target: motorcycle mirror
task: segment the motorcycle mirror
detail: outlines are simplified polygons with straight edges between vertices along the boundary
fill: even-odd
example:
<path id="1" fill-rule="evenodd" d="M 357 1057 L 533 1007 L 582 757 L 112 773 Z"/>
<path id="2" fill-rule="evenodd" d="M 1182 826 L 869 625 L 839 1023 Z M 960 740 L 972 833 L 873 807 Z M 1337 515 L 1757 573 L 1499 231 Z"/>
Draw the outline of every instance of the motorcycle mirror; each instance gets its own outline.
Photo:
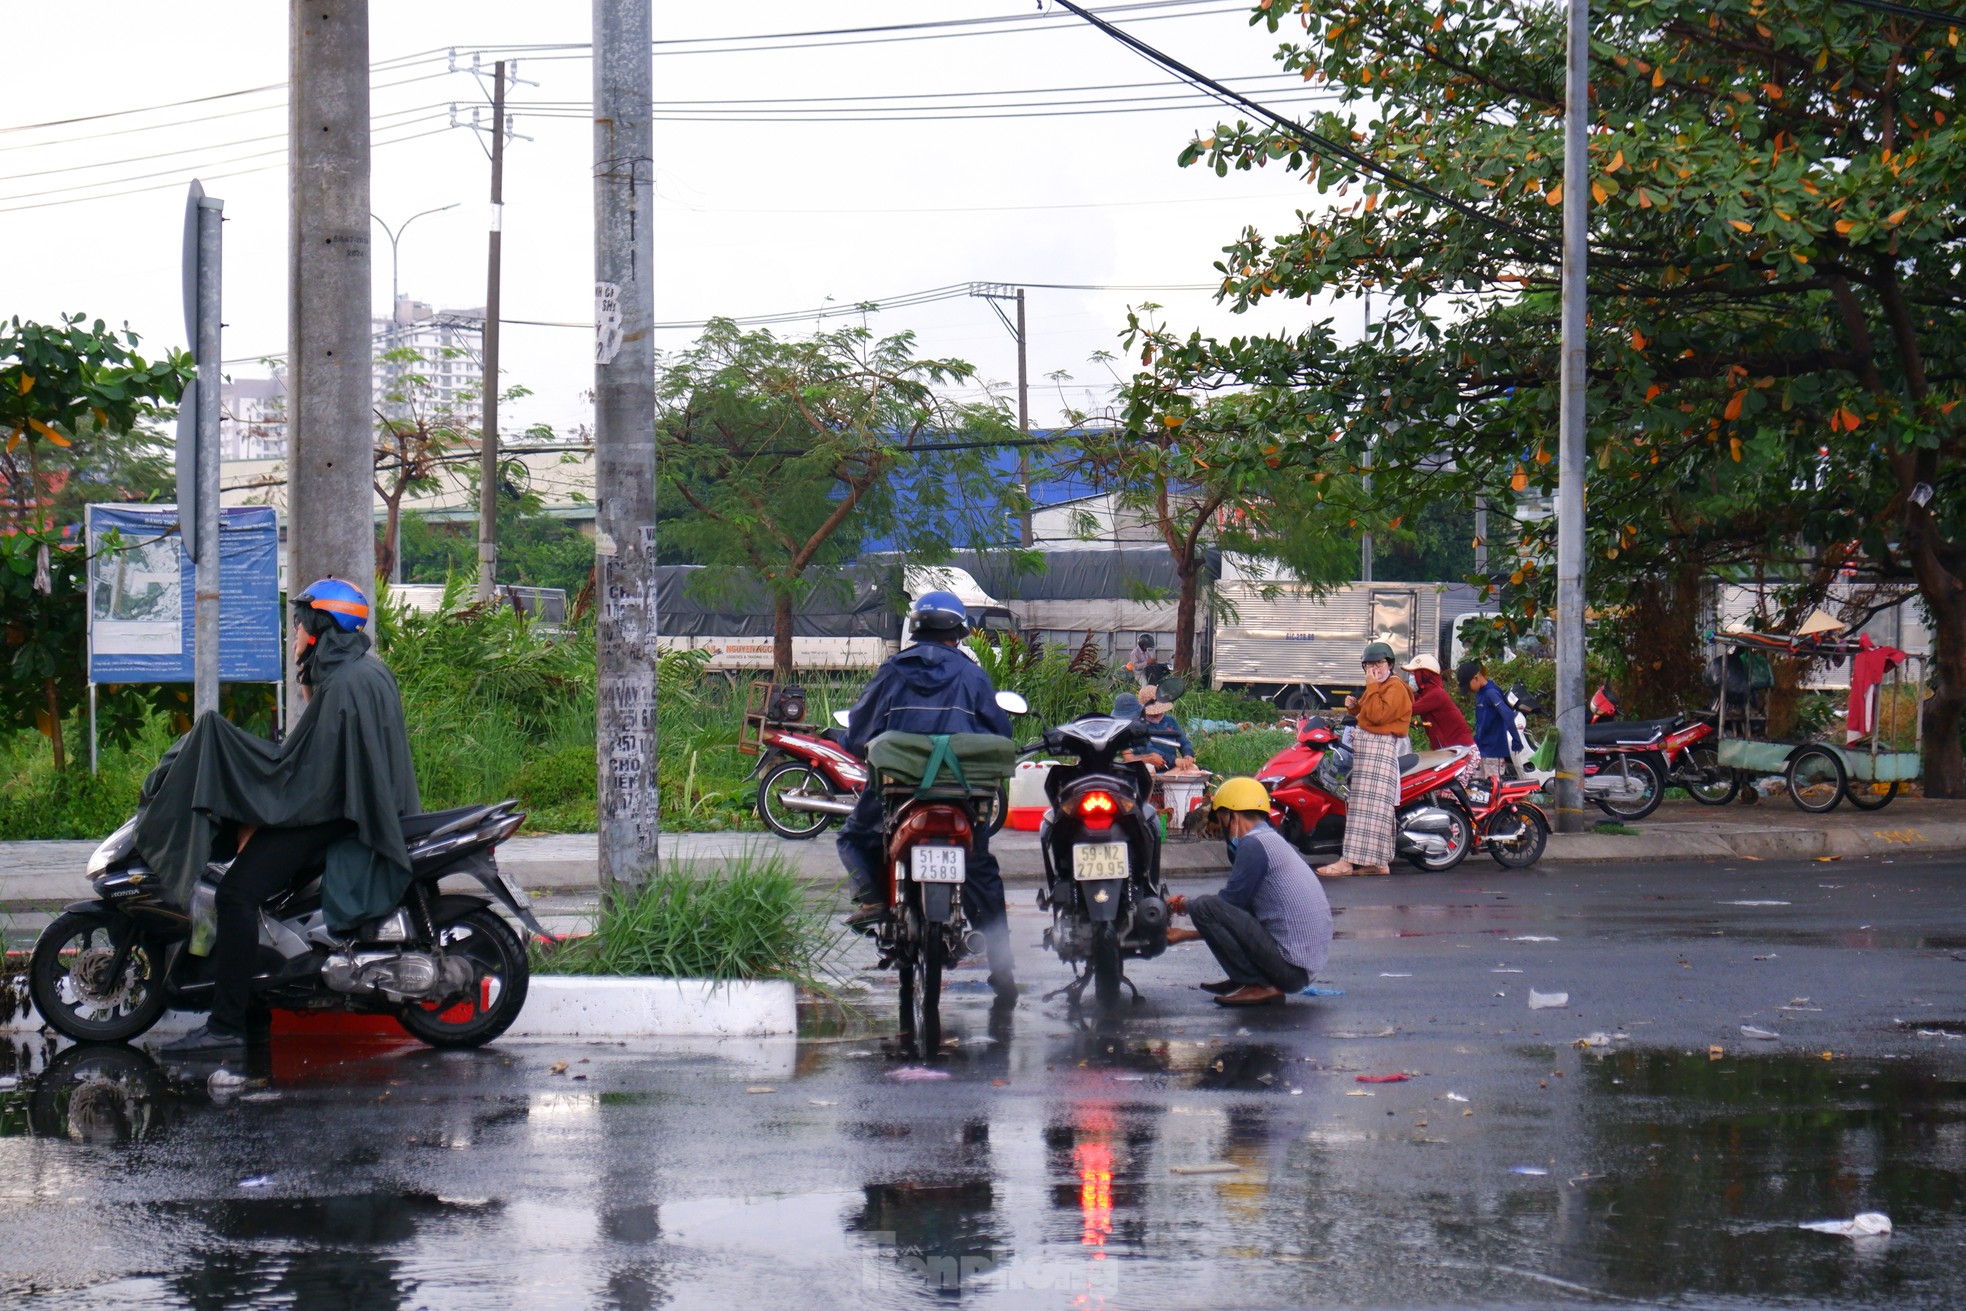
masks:
<path id="1" fill-rule="evenodd" d="M 833 712 L 832 718 L 835 724 L 843 728 L 848 727 L 850 722 L 849 711 L 842 709 Z"/>
<path id="2" fill-rule="evenodd" d="M 1158 698 L 1163 701 L 1174 702 L 1187 690 L 1188 680 L 1180 675 L 1171 675 L 1164 678 L 1156 685 Z"/>
<path id="3" fill-rule="evenodd" d="M 1027 699 L 1020 694 L 1010 691 L 998 691 L 995 695 L 996 704 L 1008 714 L 1020 715 L 1029 714 L 1029 705 Z"/>

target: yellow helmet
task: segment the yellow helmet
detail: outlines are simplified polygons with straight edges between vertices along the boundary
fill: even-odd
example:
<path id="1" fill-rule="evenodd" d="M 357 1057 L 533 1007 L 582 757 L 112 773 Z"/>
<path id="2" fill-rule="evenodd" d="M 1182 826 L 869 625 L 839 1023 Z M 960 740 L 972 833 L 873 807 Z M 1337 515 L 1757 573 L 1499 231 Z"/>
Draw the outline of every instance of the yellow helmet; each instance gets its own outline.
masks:
<path id="1" fill-rule="evenodd" d="M 1271 809 L 1270 797 L 1263 785 L 1249 777 L 1235 777 L 1226 780 L 1218 787 L 1211 800 L 1211 808 L 1247 812 L 1257 812 L 1267 815 Z"/>

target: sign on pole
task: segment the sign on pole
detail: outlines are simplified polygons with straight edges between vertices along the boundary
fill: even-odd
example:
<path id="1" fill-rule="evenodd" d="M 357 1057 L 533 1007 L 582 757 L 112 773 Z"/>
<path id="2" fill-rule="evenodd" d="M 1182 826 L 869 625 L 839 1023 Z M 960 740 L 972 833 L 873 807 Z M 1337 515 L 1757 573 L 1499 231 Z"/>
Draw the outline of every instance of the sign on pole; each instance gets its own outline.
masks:
<path id="1" fill-rule="evenodd" d="M 88 677 L 91 683 L 193 682 L 195 563 L 182 547 L 178 506 L 150 504 L 99 504 L 86 507 L 85 530 L 89 550 Z M 223 682 L 279 682 L 283 676 L 283 641 L 278 586 L 278 523 L 272 507 L 235 507 L 224 509 L 218 523 L 219 614 L 218 671 Z"/>

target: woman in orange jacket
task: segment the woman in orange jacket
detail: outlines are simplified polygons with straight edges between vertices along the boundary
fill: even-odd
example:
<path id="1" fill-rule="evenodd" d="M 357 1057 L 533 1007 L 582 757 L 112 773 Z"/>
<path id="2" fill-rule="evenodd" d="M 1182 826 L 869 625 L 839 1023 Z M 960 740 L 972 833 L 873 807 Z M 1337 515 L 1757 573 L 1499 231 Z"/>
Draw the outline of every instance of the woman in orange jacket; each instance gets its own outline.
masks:
<path id="1" fill-rule="evenodd" d="M 1393 650 L 1385 642 L 1373 642 L 1364 649 L 1361 660 L 1367 686 L 1358 696 L 1346 699 L 1346 706 L 1358 719 L 1353 745 L 1354 761 L 1349 775 L 1346 820 L 1342 859 L 1317 870 L 1320 875 L 1389 874 L 1394 845 L 1394 825 L 1399 793 L 1399 759 L 1406 747 L 1413 712 L 1412 695 L 1405 683 L 1393 675 Z"/>

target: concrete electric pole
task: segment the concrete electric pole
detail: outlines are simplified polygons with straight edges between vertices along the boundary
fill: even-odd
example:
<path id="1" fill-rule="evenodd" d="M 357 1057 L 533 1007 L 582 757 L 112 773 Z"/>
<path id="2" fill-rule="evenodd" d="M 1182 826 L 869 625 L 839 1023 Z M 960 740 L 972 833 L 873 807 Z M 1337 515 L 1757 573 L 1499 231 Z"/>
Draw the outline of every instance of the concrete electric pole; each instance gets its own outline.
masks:
<path id="1" fill-rule="evenodd" d="M 193 501 L 193 532 L 184 535 L 194 562 L 194 715 L 219 709 L 220 509 L 221 320 L 222 312 L 222 200 L 204 195 L 201 184 L 192 182 L 187 225 L 187 247 L 196 244 L 191 346 L 196 360 L 198 384 L 195 390 L 195 491 Z"/>
<path id="2" fill-rule="evenodd" d="M 654 358 L 652 336 L 652 0 L 593 0 L 594 139 L 596 323 L 595 414 L 598 709 L 597 729 L 600 890 L 609 899 L 634 890 L 656 870 L 658 857 L 656 647 Z"/>
<path id="3" fill-rule="evenodd" d="M 972 297 L 985 299 L 1013 336 L 1017 349 L 1018 425 L 1021 438 L 1030 438 L 1028 374 L 1028 338 L 1026 328 L 1026 295 L 1024 287 L 1012 288 L 1002 284 L 971 283 L 968 291 Z M 1019 445 L 1017 460 L 1018 487 L 1024 502 L 1019 518 L 1019 546 L 1028 549 L 1034 545 L 1033 517 L 1030 507 L 1030 493 L 1028 445 Z M 1015 301 L 1014 317 L 1007 314 L 996 302 L 1005 300 Z"/>
<path id="4" fill-rule="evenodd" d="M 375 575 L 370 297 L 370 111 L 367 0 L 290 0 L 289 157 L 290 188 L 288 580 L 294 590 L 324 576 L 335 576 L 370 591 Z M 292 687 L 288 715 L 296 715 L 303 701 Z"/>
<path id="5" fill-rule="evenodd" d="M 497 556 L 496 537 L 499 449 L 498 415 L 502 241 L 502 182 L 507 129 L 506 112 L 507 64 L 501 59 L 494 65 L 494 91 L 491 136 L 491 194 L 486 305 L 482 341 L 483 366 L 477 597 L 481 602 L 491 600 L 495 593 Z"/>
<path id="6" fill-rule="evenodd" d="M 1565 99 L 1561 293 L 1561 345 L 1557 579 L 1555 615 L 1557 766 L 1555 783 L 1556 829 L 1564 833 L 1583 830 L 1582 795 L 1586 709 L 1584 564 L 1586 449 L 1586 277 L 1589 182 L 1587 157 L 1589 0 L 1568 0 L 1567 62 Z"/>

